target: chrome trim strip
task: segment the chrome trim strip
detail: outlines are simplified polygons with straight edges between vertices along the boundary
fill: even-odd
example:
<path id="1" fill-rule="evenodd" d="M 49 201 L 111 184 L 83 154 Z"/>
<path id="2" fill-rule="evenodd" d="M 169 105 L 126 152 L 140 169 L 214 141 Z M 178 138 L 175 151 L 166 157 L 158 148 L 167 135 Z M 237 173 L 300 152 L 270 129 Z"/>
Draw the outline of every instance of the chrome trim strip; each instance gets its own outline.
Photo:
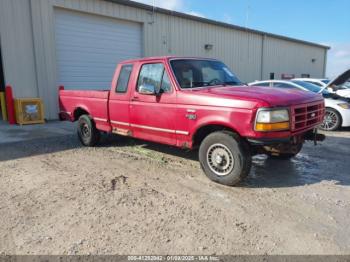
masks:
<path id="1" fill-rule="evenodd" d="M 107 122 L 108 122 L 107 119 L 95 117 L 93 119 L 98 121 Z"/>
<path id="2" fill-rule="evenodd" d="M 189 132 L 185 131 L 176 130 L 175 133 L 178 134 L 185 135 L 189 135 Z"/>
<path id="3" fill-rule="evenodd" d="M 130 126 L 139 128 L 151 130 L 163 132 L 170 133 L 175 133 L 175 130 L 166 129 L 153 127 L 147 126 L 142 125 L 130 124 Z"/>
<path id="4" fill-rule="evenodd" d="M 130 123 L 115 121 L 111 121 L 112 124 L 114 124 L 126 126 L 130 126 Z"/>
<path id="5" fill-rule="evenodd" d="M 121 125 L 133 127 L 150 130 L 162 132 L 175 134 L 188 135 L 189 135 L 189 132 L 185 131 L 178 130 L 174 130 L 159 128 L 149 126 L 133 124 L 124 122 L 115 121 L 111 121 L 112 124 L 116 124 Z"/>

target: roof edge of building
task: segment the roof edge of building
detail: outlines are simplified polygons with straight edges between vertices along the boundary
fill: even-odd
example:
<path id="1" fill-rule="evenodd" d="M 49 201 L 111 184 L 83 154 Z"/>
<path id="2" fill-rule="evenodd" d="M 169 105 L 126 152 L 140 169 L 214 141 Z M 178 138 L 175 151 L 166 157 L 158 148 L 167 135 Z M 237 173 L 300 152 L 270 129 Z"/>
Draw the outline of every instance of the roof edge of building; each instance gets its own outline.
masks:
<path id="1" fill-rule="evenodd" d="M 150 11 L 154 11 L 165 14 L 185 18 L 192 20 L 206 23 L 210 24 L 224 27 L 238 30 L 258 34 L 268 36 L 274 38 L 290 41 L 307 45 L 314 46 L 326 49 L 332 48 L 329 46 L 316 43 L 286 36 L 270 33 L 262 31 L 235 25 L 219 21 L 214 20 L 185 13 L 166 9 L 158 7 L 155 7 L 145 4 L 129 0 L 103 0 L 106 1 L 111 2 L 137 8 L 139 8 Z"/>

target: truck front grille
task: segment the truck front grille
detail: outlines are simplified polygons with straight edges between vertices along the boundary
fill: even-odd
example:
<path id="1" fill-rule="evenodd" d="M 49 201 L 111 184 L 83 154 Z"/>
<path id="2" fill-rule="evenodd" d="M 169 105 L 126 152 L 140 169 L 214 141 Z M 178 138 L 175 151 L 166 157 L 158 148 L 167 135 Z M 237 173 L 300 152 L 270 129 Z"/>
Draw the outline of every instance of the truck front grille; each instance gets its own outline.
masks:
<path id="1" fill-rule="evenodd" d="M 316 126 L 322 123 L 324 118 L 325 110 L 324 102 L 316 102 L 314 103 L 292 106 L 291 110 L 292 116 L 292 131 L 299 131 L 310 128 L 314 126 Z"/>

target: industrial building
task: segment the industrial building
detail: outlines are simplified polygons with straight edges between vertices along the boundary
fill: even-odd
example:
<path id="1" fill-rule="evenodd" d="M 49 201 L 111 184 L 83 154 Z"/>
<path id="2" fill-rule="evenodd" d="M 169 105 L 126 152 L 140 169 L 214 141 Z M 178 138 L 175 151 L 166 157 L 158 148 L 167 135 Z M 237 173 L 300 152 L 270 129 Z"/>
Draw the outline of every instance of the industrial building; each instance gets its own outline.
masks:
<path id="1" fill-rule="evenodd" d="M 57 119 L 58 108 L 57 93 L 57 85 L 63 85 L 68 89 L 109 89 L 112 74 L 118 62 L 125 59 L 147 56 L 169 55 L 196 56 L 218 58 L 230 66 L 240 79 L 246 82 L 262 79 L 296 77 L 324 77 L 328 47 L 318 44 L 240 27 L 186 14 L 158 8 L 126 0 L 0 0 L 0 37 L 1 45 L 0 88 L 4 88 L 4 83 L 12 85 L 15 97 L 42 97 L 45 107 L 45 115 L 47 119 Z"/>

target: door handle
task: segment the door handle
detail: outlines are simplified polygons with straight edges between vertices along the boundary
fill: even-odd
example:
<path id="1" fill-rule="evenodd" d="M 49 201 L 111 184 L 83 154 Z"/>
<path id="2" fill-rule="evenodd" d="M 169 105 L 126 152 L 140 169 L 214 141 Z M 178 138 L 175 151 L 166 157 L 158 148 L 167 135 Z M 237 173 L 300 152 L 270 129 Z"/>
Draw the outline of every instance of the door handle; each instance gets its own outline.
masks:
<path id="1" fill-rule="evenodd" d="M 134 97 L 130 100 L 133 101 L 138 101 L 139 99 L 139 97 Z"/>

